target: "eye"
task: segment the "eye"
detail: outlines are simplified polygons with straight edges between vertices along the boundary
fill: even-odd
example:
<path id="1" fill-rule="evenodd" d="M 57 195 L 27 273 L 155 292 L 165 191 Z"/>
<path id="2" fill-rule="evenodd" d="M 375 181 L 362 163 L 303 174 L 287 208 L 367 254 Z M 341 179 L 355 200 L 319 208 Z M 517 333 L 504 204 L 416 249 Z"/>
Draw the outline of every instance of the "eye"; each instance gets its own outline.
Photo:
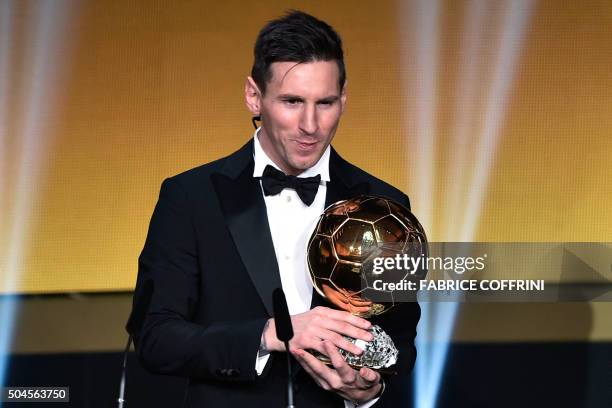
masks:
<path id="1" fill-rule="evenodd" d="M 300 101 L 302 100 L 295 98 L 284 99 L 284 103 L 288 105 L 296 105 L 302 102 Z"/>
<path id="2" fill-rule="evenodd" d="M 319 105 L 326 108 L 329 107 L 333 106 L 335 103 L 335 101 L 333 100 L 325 100 L 318 102 L 318 106 Z"/>

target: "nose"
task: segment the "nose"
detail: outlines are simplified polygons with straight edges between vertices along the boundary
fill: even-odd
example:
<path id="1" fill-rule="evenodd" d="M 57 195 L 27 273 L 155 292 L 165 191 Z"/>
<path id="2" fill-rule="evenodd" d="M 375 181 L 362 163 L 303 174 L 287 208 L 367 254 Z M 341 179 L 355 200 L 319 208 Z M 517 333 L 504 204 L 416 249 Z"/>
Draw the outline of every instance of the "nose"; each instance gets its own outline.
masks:
<path id="1" fill-rule="evenodd" d="M 305 105 L 301 115 L 300 120 L 299 126 L 301 131 L 306 134 L 311 135 L 315 133 L 318 129 L 318 125 L 316 107 L 312 105 Z"/>

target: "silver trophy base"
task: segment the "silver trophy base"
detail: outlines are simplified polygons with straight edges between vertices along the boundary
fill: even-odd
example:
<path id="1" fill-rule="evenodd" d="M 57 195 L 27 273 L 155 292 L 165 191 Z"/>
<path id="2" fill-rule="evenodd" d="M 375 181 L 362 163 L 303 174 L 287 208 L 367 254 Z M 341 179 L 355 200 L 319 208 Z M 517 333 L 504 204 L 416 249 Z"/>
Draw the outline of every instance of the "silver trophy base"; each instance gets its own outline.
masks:
<path id="1" fill-rule="evenodd" d="M 374 338 L 371 342 L 356 339 L 346 336 L 343 338 L 365 351 L 360 355 L 356 355 L 340 348 L 339 352 L 347 363 L 347 364 L 356 369 L 364 367 L 381 372 L 392 372 L 391 367 L 396 364 L 399 353 L 390 336 L 383 331 L 378 325 L 373 325 L 368 331 L 373 334 Z M 326 364 L 331 365 L 330 359 L 326 356 L 316 351 L 310 351 L 313 355 Z"/>

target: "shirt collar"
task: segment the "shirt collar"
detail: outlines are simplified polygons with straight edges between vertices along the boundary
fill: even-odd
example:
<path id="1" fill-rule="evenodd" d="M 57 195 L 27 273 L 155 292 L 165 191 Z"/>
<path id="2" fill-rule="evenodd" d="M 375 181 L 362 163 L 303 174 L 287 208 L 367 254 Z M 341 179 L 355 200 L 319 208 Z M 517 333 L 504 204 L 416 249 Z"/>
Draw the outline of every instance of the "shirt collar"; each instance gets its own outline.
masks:
<path id="1" fill-rule="evenodd" d="M 253 177 L 261 177 L 266 166 L 270 165 L 279 170 L 281 169 L 270 159 L 261 146 L 258 135 L 261 128 L 260 126 L 255 132 L 253 137 L 254 139 L 254 168 Z M 320 174 L 321 178 L 321 181 L 328 182 L 330 181 L 329 170 L 330 146 L 328 145 L 322 156 L 316 164 L 298 175 L 297 177 L 311 177 Z"/>

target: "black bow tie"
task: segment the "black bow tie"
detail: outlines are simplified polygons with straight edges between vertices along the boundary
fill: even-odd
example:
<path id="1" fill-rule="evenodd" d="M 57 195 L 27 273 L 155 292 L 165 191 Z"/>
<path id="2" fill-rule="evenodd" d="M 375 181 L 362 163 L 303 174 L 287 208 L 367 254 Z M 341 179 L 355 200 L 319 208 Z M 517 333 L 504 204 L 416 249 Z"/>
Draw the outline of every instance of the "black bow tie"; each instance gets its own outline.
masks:
<path id="1" fill-rule="evenodd" d="M 287 175 L 268 164 L 263 171 L 262 180 L 262 184 L 265 195 L 277 195 L 285 188 L 294 189 L 302 201 L 309 207 L 315 199 L 321 178 L 320 174 L 313 177 L 301 178 L 291 175 Z"/>

